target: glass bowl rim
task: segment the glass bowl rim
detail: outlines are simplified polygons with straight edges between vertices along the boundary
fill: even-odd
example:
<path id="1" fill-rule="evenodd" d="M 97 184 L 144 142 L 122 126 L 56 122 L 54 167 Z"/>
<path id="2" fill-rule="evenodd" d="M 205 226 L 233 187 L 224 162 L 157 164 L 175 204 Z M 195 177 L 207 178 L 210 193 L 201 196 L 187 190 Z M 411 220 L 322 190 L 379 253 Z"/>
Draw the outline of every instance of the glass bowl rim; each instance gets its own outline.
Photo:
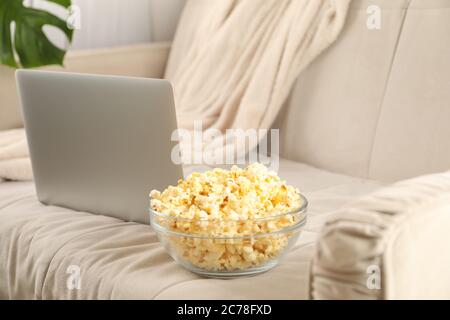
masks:
<path id="1" fill-rule="evenodd" d="M 282 218 L 282 217 L 296 214 L 300 215 L 306 213 L 308 208 L 309 203 L 306 197 L 302 193 L 298 192 L 297 194 L 301 197 L 302 203 L 300 207 L 294 209 L 284 213 L 273 215 L 266 217 L 261 218 L 243 219 L 225 219 L 221 218 L 211 219 L 196 219 L 177 217 L 171 216 L 167 214 L 159 212 L 154 210 L 150 207 L 149 212 L 152 215 L 173 220 L 173 221 L 190 222 L 216 222 L 214 221 L 223 222 L 247 222 L 245 221 L 254 222 L 260 222 L 269 221 Z M 306 215 L 301 219 L 305 219 Z"/>
<path id="2" fill-rule="evenodd" d="M 251 234 L 239 236 L 220 236 L 199 234 L 189 233 L 185 233 L 173 231 L 163 227 L 159 224 L 155 224 L 151 223 L 152 227 L 158 232 L 156 233 L 161 233 L 167 236 L 172 236 L 180 238 L 186 238 L 208 240 L 238 240 L 253 239 L 271 236 L 280 235 L 296 231 L 302 227 L 306 222 L 306 211 L 304 211 L 300 214 L 303 214 L 303 218 L 294 224 L 278 230 L 272 232 L 258 233 Z"/>
<path id="3" fill-rule="evenodd" d="M 165 235 L 188 238 L 204 239 L 215 240 L 213 239 L 224 240 L 235 240 L 252 239 L 282 234 L 295 231 L 301 227 L 306 223 L 308 206 L 309 202 L 305 196 L 299 192 L 298 194 L 302 200 L 302 206 L 288 212 L 267 217 L 251 219 L 241 219 L 237 220 L 227 219 L 194 219 L 174 217 L 154 210 L 150 208 L 149 212 L 151 216 L 150 222 L 157 232 L 162 233 Z M 301 219 L 294 224 L 275 231 L 262 233 L 257 233 L 239 236 L 220 236 L 178 232 L 170 230 L 162 226 L 158 223 L 152 223 L 154 216 L 164 218 L 170 219 L 173 221 L 177 221 L 193 223 L 210 222 L 215 222 L 215 221 L 228 223 L 231 222 L 235 223 L 240 222 L 263 222 L 281 218 L 293 214 L 301 216 Z"/>

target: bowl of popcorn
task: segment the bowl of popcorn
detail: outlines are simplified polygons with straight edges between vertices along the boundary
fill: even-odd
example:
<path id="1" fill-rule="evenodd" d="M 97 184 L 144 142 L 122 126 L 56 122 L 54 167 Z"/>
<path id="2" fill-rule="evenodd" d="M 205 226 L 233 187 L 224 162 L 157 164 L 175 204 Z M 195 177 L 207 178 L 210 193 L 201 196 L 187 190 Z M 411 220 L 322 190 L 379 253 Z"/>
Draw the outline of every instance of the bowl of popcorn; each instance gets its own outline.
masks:
<path id="1" fill-rule="evenodd" d="M 228 278 L 253 275 L 267 271 L 276 266 L 282 257 L 296 243 L 302 227 L 306 223 L 307 200 L 298 190 L 282 181 L 275 172 L 268 170 L 263 164 L 255 163 L 243 168 L 233 166 L 230 170 L 216 169 L 202 173 L 192 173 L 187 179 L 179 181 L 177 186 L 170 186 L 162 192 L 154 190 L 150 193 L 150 221 L 164 247 L 175 260 L 190 271 L 207 277 Z"/>

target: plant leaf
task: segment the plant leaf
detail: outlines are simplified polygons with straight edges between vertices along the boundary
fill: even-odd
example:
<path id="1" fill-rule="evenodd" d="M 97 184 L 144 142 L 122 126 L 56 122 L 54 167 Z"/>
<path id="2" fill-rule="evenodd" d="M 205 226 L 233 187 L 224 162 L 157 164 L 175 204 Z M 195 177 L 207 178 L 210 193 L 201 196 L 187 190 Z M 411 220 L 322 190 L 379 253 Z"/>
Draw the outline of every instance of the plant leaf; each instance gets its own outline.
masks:
<path id="1" fill-rule="evenodd" d="M 44 33 L 43 28 L 46 25 L 54 26 L 62 30 L 71 42 L 73 30 L 69 29 L 65 21 L 43 10 L 25 7 L 22 0 L 0 0 L 0 63 L 13 67 L 23 66 L 25 68 L 31 68 L 45 65 L 54 64 L 62 65 L 65 53 L 65 51 L 60 49 L 51 43 Z M 71 0 L 46 0 L 67 8 L 71 5 Z M 11 22 L 15 22 L 14 43 L 11 37 Z M 17 54 L 19 62 L 15 59 L 13 45 Z"/>

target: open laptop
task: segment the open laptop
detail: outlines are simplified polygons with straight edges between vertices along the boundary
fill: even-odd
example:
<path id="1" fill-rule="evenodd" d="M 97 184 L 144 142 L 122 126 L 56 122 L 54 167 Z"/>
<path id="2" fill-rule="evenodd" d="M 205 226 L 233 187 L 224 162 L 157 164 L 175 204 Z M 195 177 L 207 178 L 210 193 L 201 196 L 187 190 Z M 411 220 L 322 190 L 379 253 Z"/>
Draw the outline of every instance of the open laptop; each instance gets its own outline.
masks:
<path id="1" fill-rule="evenodd" d="M 61 206 L 76 210 L 106 215 L 129 221 L 148 223 L 149 193 L 152 189 L 164 189 L 182 177 L 182 168 L 171 160 L 171 154 L 176 142 L 171 139 L 172 133 L 177 129 L 172 86 L 165 80 L 109 76 L 103 76 L 40 71 L 18 70 L 16 74 L 38 198 L 44 204 Z"/>

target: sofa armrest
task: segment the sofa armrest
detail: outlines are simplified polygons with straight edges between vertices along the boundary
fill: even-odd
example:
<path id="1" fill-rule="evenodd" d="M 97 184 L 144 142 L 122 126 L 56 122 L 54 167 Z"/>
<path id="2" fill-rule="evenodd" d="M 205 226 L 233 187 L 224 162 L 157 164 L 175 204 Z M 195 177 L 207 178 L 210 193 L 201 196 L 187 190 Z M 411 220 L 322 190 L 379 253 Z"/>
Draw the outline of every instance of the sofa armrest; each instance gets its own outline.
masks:
<path id="1" fill-rule="evenodd" d="M 170 50 L 170 43 L 151 43 L 112 48 L 74 51 L 70 52 L 66 55 L 64 67 L 54 66 L 45 67 L 41 69 L 47 70 L 71 72 L 116 75 L 142 77 L 161 78 L 163 77 Z M 19 104 L 15 81 L 15 70 L 4 66 L 0 66 L 0 130 L 22 127 L 22 121 L 19 109 Z"/>
<path id="2" fill-rule="evenodd" d="M 361 199 L 336 213 L 326 224 L 318 241 L 312 267 L 311 294 L 313 299 L 450 299 L 450 251 L 448 247 L 450 240 L 450 172 L 430 175 L 400 182 Z"/>

